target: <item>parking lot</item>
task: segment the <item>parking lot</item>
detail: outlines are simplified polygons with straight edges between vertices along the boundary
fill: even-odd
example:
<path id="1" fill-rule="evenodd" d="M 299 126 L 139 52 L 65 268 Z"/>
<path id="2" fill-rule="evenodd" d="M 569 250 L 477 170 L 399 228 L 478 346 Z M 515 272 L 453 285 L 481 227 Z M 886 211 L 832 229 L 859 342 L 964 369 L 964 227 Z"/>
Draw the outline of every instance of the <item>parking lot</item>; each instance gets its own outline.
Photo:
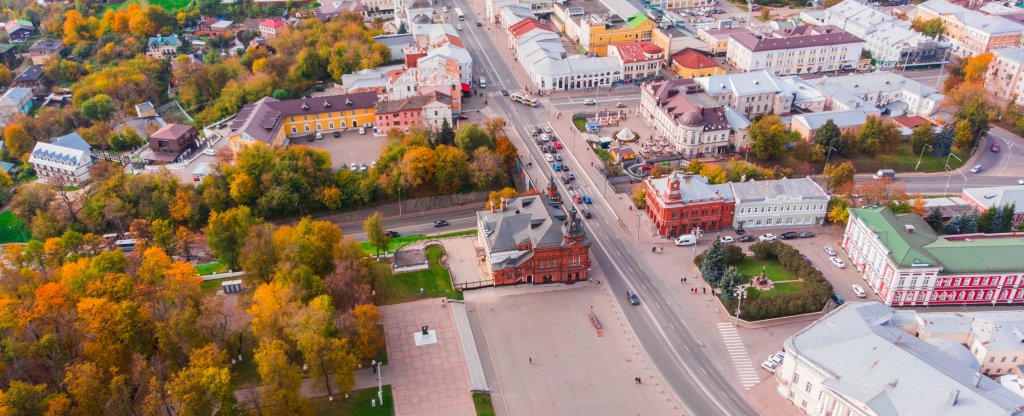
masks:
<path id="1" fill-rule="evenodd" d="M 340 131 L 337 139 L 332 132 L 324 133 L 323 139 L 310 142 L 303 138 L 293 138 L 290 145 L 304 145 L 328 151 L 333 168 L 338 168 L 341 162 L 350 167 L 353 163 L 360 164 L 366 163 L 367 168 L 378 159 L 382 147 L 388 142 L 386 136 L 373 136 L 371 129 L 367 129 L 366 133 L 361 136 L 357 130 Z"/>

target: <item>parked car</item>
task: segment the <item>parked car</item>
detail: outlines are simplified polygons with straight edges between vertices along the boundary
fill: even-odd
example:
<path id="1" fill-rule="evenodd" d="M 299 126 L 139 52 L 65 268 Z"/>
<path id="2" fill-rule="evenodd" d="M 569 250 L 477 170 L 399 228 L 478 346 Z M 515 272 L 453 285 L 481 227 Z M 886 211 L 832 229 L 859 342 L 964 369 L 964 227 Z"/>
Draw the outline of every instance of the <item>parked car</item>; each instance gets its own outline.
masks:
<path id="1" fill-rule="evenodd" d="M 315 141 L 315 137 L 314 135 L 310 135 L 306 137 L 307 142 L 313 142 Z"/>
<path id="2" fill-rule="evenodd" d="M 545 159 L 549 162 L 553 162 L 554 161 L 554 157 L 550 154 L 545 153 L 547 154 L 544 155 Z"/>
<path id="3" fill-rule="evenodd" d="M 400 237 L 400 233 L 396 231 L 392 230 L 389 230 L 384 233 L 389 237 L 394 238 Z"/>
<path id="4" fill-rule="evenodd" d="M 551 138 L 550 137 L 548 134 L 544 133 L 543 132 L 540 136 L 541 140 L 546 142 L 547 141 Z"/>
<path id="5" fill-rule="evenodd" d="M 982 167 L 979 163 L 978 165 L 974 165 L 970 170 L 971 173 L 979 173 L 982 169 Z"/>
<path id="6" fill-rule="evenodd" d="M 637 294 L 631 290 L 627 289 L 626 292 L 628 301 L 633 305 L 638 305 L 640 304 L 640 300 Z"/>
<path id="7" fill-rule="evenodd" d="M 755 239 L 756 238 L 751 235 L 743 235 L 737 240 L 740 242 L 751 242 L 755 240 Z"/>
<path id="8" fill-rule="evenodd" d="M 347 168 L 347 167 L 346 163 L 342 162 L 339 167 L 339 170 L 346 170 Z"/>
<path id="9" fill-rule="evenodd" d="M 476 26 L 479 27 L 483 26 L 482 25 L 482 23 L 478 21 L 477 23 L 476 21 Z"/>
<path id="10" fill-rule="evenodd" d="M 723 244 L 730 244 L 734 243 L 734 241 L 733 237 L 729 236 L 723 236 L 719 238 L 719 241 Z"/>
<path id="11" fill-rule="evenodd" d="M 573 173 L 569 173 L 568 176 L 569 180 L 574 180 L 576 179 L 574 174 Z M 565 170 L 564 168 L 563 170 Z"/>
<path id="12" fill-rule="evenodd" d="M 316 140 L 321 140 L 323 139 L 323 135 L 321 131 L 320 133 L 319 131 L 315 133 L 315 136 Z"/>
<path id="13" fill-rule="evenodd" d="M 443 220 L 436 220 L 434 223 L 434 227 L 444 227 L 449 225 L 449 223 L 447 221 Z"/>
<path id="14" fill-rule="evenodd" d="M 766 242 L 770 241 L 774 241 L 778 238 L 777 237 L 776 235 L 770 233 L 766 233 L 758 237 L 759 241 Z"/>
<path id="15" fill-rule="evenodd" d="M 334 138 L 340 138 L 340 131 L 334 131 L 332 134 Z"/>
<path id="16" fill-rule="evenodd" d="M 590 196 L 588 195 L 583 195 L 582 199 L 585 204 L 592 204 L 593 202 Z"/>
<path id="17" fill-rule="evenodd" d="M 769 360 L 764 361 L 761 365 L 762 368 L 771 373 L 775 373 L 776 369 L 779 365 L 779 364 L 769 359 Z"/>
<path id="18" fill-rule="evenodd" d="M 552 163 L 552 169 L 557 172 L 561 171 L 561 165 L 557 163 Z"/>
<path id="19" fill-rule="evenodd" d="M 990 151 L 998 153 L 1001 150 L 999 145 L 997 144 L 993 144 Z"/>
<path id="20" fill-rule="evenodd" d="M 560 154 L 555 154 L 554 156 L 556 161 L 561 161 L 563 160 Z"/>
<path id="21" fill-rule="evenodd" d="M 582 199 L 580 195 L 576 194 L 578 195 L 573 195 L 573 201 L 578 204 L 581 203 L 582 203 Z"/>
<path id="22" fill-rule="evenodd" d="M 564 174 L 561 177 L 563 184 L 569 184 L 570 182 L 568 175 Z"/>
<path id="23" fill-rule="evenodd" d="M 737 235 L 744 235 L 745 233 L 745 228 L 744 230 L 741 226 L 740 228 L 736 228 L 735 231 Z"/>
<path id="24" fill-rule="evenodd" d="M 366 171 L 367 169 L 367 164 L 364 162 L 360 164 L 359 170 L 362 171 Z"/>
<path id="25" fill-rule="evenodd" d="M 202 151 L 203 156 L 204 155 L 211 156 L 215 156 L 216 152 L 216 150 L 212 148 L 208 148 Z"/>
<path id="26" fill-rule="evenodd" d="M 1024 185 L 1024 179 L 1020 179 L 1016 182 L 1020 185 Z"/>
<path id="27" fill-rule="evenodd" d="M 562 171 L 565 172 L 570 172 L 569 165 L 563 165 L 562 167 Z"/>
<path id="28" fill-rule="evenodd" d="M 851 287 L 851 288 L 857 297 L 862 298 L 866 298 L 866 293 L 863 288 L 859 285 L 855 284 L 854 283 Z"/>
<path id="29" fill-rule="evenodd" d="M 624 108 L 627 106 L 623 103 L 620 102 L 616 104 L 616 107 L 619 108 Z"/>
<path id="30" fill-rule="evenodd" d="M 685 234 L 677 237 L 674 243 L 677 246 L 688 246 L 697 244 L 697 239 L 695 235 L 691 234 Z"/>
<path id="31" fill-rule="evenodd" d="M 812 232 L 809 231 L 799 232 L 799 238 L 811 238 L 815 236 L 816 235 Z"/>
<path id="32" fill-rule="evenodd" d="M 561 143 L 556 141 L 554 141 L 553 144 L 556 149 L 562 149 L 563 147 Z"/>
<path id="33" fill-rule="evenodd" d="M 791 231 L 789 232 L 785 232 L 781 234 L 781 238 L 784 240 L 796 239 L 799 235 L 798 233 Z"/>
<path id="34" fill-rule="evenodd" d="M 459 23 L 456 27 L 456 29 L 460 31 L 463 30 L 463 26 L 460 24 Z"/>
<path id="35" fill-rule="evenodd" d="M 831 300 L 835 302 L 837 306 L 841 305 L 845 303 L 845 300 L 838 294 L 834 294 L 831 296 Z"/>
<path id="36" fill-rule="evenodd" d="M 353 172 L 357 172 L 359 170 L 358 163 L 356 162 L 352 162 L 350 166 L 350 170 Z"/>
<path id="37" fill-rule="evenodd" d="M 586 98 L 583 102 L 584 105 L 596 105 L 596 100 L 589 98 L 587 100 Z"/>
<path id="38" fill-rule="evenodd" d="M 844 269 L 847 265 L 840 259 L 837 257 L 833 256 L 829 258 L 831 263 L 832 262 L 836 267 L 840 269 Z"/>
<path id="39" fill-rule="evenodd" d="M 588 219 L 591 218 L 592 218 L 592 212 L 588 209 L 585 208 L 581 210 L 583 217 Z"/>
<path id="40" fill-rule="evenodd" d="M 544 132 L 547 133 L 551 133 L 552 131 L 551 127 L 549 126 L 545 126 L 544 128 Z"/>
<path id="41" fill-rule="evenodd" d="M 836 256 L 836 250 L 834 249 L 830 246 L 826 246 L 825 245 L 824 250 L 829 256 Z"/>

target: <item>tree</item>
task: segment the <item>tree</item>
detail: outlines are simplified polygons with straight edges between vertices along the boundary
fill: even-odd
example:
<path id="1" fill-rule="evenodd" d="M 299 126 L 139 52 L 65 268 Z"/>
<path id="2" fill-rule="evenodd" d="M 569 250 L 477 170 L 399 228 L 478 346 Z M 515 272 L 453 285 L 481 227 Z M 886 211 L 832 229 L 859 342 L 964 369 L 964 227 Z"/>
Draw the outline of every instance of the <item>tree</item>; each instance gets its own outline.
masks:
<path id="1" fill-rule="evenodd" d="M 301 395 L 300 391 L 302 376 L 300 369 L 288 361 L 286 344 L 278 339 L 271 341 L 262 341 L 254 353 L 254 359 L 260 377 L 264 384 L 262 394 L 264 401 L 271 409 L 272 414 L 304 415 L 309 413 L 307 402 Z"/>
<path id="2" fill-rule="evenodd" d="M 189 365 L 176 373 L 167 385 L 168 392 L 173 400 L 180 405 L 177 413 L 182 416 L 221 415 L 225 416 L 242 414 L 233 390 L 230 371 L 226 364 L 226 354 L 215 345 L 211 344 L 194 350 L 190 354 Z"/>
<path id="3" fill-rule="evenodd" d="M 437 169 L 437 153 L 432 149 L 425 146 L 414 146 L 406 151 L 399 165 L 404 182 L 413 188 L 417 188 L 431 183 L 434 175 Z"/>
<path id="4" fill-rule="evenodd" d="M 475 124 L 469 124 L 461 128 L 455 135 L 455 145 L 467 155 L 475 155 L 475 151 L 480 147 L 486 147 L 490 149 L 494 143 L 490 136 L 485 131 Z"/>
<path id="5" fill-rule="evenodd" d="M 942 213 L 938 207 L 933 207 L 924 218 L 925 222 L 929 225 L 932 230 L 938 233 L 942 231 L 943 223 L 943 217 Z"/>
<path id="6" fill-rule="evenodd" d="M 961 234 L 969 234 L 978 232 L 978 225 L 979 213 L 977 209 L 976 209 L 969 212 L 962 214 L 961 227 Z"/>
<path id="7" fill-rule="evenodd" d="M 498 137 L 495 143 L 495 152 L 503 161 L 506 167 L 510 169 L 514 166 L 515 160 L 519 157 L 518 151 L 515 146 L 508 138 L 503 135 Z"/>
<path id="8" fill-rule="evenodd" d="M 239 254 L 251 227 L 259 221 L 252 215 L 248 207 L 241 206 L 222 212 L 211 212 L 209 222 L 205 231 L 208 237 L 207 243 L 221 262 L 233 270 L 237 269 L 239 264 Z"/>
<path id="9" fill-rule="evenodd" d="M 828 119 L 820 128 L 815 131 L 813 144 L 820 146 L 828 152 L 841 152 L 842 148 L 841 137 L 841 131 L 832 119 Z M 829 150 L 830 147 L 836 150 Z"/>
<path id="10" fill-rule="evenodd" d="M 956 115 L 958 130 L 960 121 L 966 121 L 970 127 L 970 141 L 964 143 L 969 143 L 966 148 L 972 148 L 980 136 L 989 130 L 989 116 L 990 111 L 989 104 L 982 98 L 974 98 L 964 106 L 958 108 Z M 958 133 L 958 148 L 959 146 L 959 130 Z"/>
<path id="11" fill-rule="evenodd" d="M 440 192 L 446 194 L 451 194 L 457 192 L 465 185 L 469 167 L 467 155 L 457 148 L 452 146 L 442 144 L 435 147 L 434 151 L 437 157 L 435 174 L 433 179 L 435 188 Z M 499 143 L 503 139 L 499 139 Z M 502 149 L 500 145 L 498 149 Z"/>
<path id="12" fill-rule="evenodd" d="M 752 124 L 749 129 L 749 134 L 752 141 L 752 145 L 751 149 L 758 158 L 764 160 L 772 160 L 782 155 L 785 151 L 785 145 L 791 140 L 791 132 L 786 128 L 781 119 L 775 115 L 768 115 L 759 119 Z"/>
<path id="13" fill-rule="evenodd" d="M 760 17 L 762 21 L 767 21 L 771 20 L 771 9 L 767 7 L 762 7 L 761 11 L 760 12 Z"/>
<path id="14" fill-rule="evenodd" d="M 1016 216 L 1016 207 L 1015 203 L 1012 203 L 1004 205 L 1000 208 L 1003 220 L 999 227 L 995 229 L 995 232 L 1004 233 L 1012 231 L 1014 223 Z"/>
<path id="15" fill-rule="evenodd" d="M 969 152 L 972 146 L 973 138 L 971 134 L 971 128 L 970 123 L 966 120 L 961 120 L 956 123 L 954 143 L 958 152 L 963 153 Z"/>
<path id="16" fill-rule="evenodd" d="M 472 161 L 468 164 L 468 172 L 472 182 L 479 189 L 490 189 L 499 184 L 504 183 L 505 171 L 500 157 L 487 147 L 478 147 L 473 153 Z"/>
<path id="17" fill-rule="evenodd" d="M 926 20 L 919 18 L 915 18 L 912 22 L 912 28 L 930 38 L 934 38 L 943 34 L 944 30 L 941 19 L 937 18 Z"/>
<path id="18" fill-rule="evenodd" d="M 735 266 L 727 266 L 724 272 L 719 285 L 720 293 L 721 298 L 726 302 L 730 302 L 736 299 L 737 289 L 742 281 L 742 276 Z"/>
<path id="19" fill-rule="evenodd" d="M 319 53 L 312 49 L 303 48 L 298 54 L 294 65 L 291 72 L 292 77 L 296 80 L 303 81 L 317 81 L 327 79 L 328 75 L 327 68 L 327 60 Z"/>
<path id="20" fill-rule="evenodd" d="M 882 122 L 880 118 L 871 116 L 867 118 L 857 135 L 858 146 L 862 153 L 871 155 L 888 153 L 895 147 L 900 137 L 899 128 L 889 122 Z"/>
<path id="21" fill-rule="evenodd" d="M 700 174 L 708 179 L 708 184 L 723 184 L 727 182 L 726 174 L 724 170 L 721 165 L 706 164 L 701 170 Z"/>
<path id="22" fill-rule="evenodd" d="M 847 223 L 849 216 L 849 212 L 848 210 L 850 206 L 848 200 L 834 197 L 830 199 L 828 206 L 828 212 L 826 216 L 829 221 L 834 224 L 844 225 Z"/>
<path id="23" fill-rule="evenodd" d="M 273 242 L 273 235 L 275 227 L 271 224 L 261 224 L 251 227 L 245 239 L 244 244 L 239 253 L 239 264 L 246 273 L 246 279 L 250 285 L 255 286 L 272 281 L 280 259 L 278 248 Z"/>
<path id="24" fill-rule="evenodd" d="M 46 385 L 41 384 L 35 385 L 16 380 L 11 382 L 6 391 L 0 391 L 0 414 L 33 416 L 34 415 L 43 416 L 47 408 L 46 389 Z"/>
<path id="25" fill-rule="evenodd" d="M 703 263 L 701 267 L 701 273 L 704 279 L 711 285 L 716 286 L 720 283 L 728 265 L 726 261 L 724 245 L 716 238 L 711 245 L 704 253 Z"/>
<path id="26" fill-rule="evenodd" d="M 634 191 L 630 199 L 637 208 L 638 210 L 642 210 L 646 208 L 646 190 L 642 187 L 637 187 Z"/>
<path id="27" fill-rule="evenodd" d="M 964 74 L 966 82 L 978 82 L 983 80 L 988 70 L 989 65 L 992 61 L 994 57 L 993 52 L 987 52 L 969 57 L 967 62 L 964 66 Z"/>
<path id="28" fill-rule="evenodd" d="M 13 75 L 11 71 L 8 67 L 4 65 L 0 65 L 0 85 L 10 85 L 13 78 Z"/>
<path id="29" fill-rule="evenodd" d="M 23 156 L 31 151 L 35 144 L 35 139 L 27 133 L 25 129 L 20 124 L 8 124 L 4 129 L 5 146 L 8 150 L 8 154 L 11 158 L 20 160 Z"/>
<path id="30" fill-rule="evenodd" d="M 390 236 L 385 232 L 379 211 L 374 213 L 365 219 L 363 223 L 363 228 L 370 245 L 375 248 L 377 257 L 378 255 L 379 257 L 382 251 L 387 252 L 390 241 Z"/>
<path id="31" fill-rule="evenodd" d="M 913 129 L 910 138 L 913 152 L 916 153 L 922 152 L 925 147 L 934 145 L 935 137 L 933 126 L 929 123 L 922 123 Z"/>
<path id="32" fill-rule="evenodd" d="M 498 134 L 504 127 L 507 123 L 505 119 L 501 117 L 496 116 L 488 118 L 484 122 L 484 130 L 491 139 L 492 141 L 498 139 Z"/>
<path id="33" fill-rule="evenodd" d="M 947 157 L 951 152 L 954 141 L 955 134 L 952 126 L 948 124 L 942 127 L 944 128 L 936 135 L 934 142 L 934 146 L 933 156 L 938 157 Z"/>
<path id="34" fill-rule="evenodd" d="M 113 112 L 115 111 L 115 107 L 112 98 L 105 94 L 97 94 L 82 103 L 81 111 L 83 116 L 92 121 L 108 120 Z"/>
<path id="35" fill-rule="evenodd" d="M 824 167 L 823 174 L 826 184 L 827 189 L 834 192 L 839 189 L 844 189 L 853 183 L 856 172 L 852 162 L 848 161 L 838 165 L 828 164 Z"/>
<path id="36" fill-rule="evenodd" d="M 279 281 L 276 281 L 258 286 L 253 294 L 252 304 L 246 312 L 252 316 L 252 332 L 262 343 L 288 339 L 287 332 L 292 324 L 294 314 L 300 310 L 301 305 L 293 286 Z"/>
<path id="37" fill-rule="evenodd" d="M 442 145 L 455 146 L 455 133 L 447 118 L 443 120 L 442 125 L 440 129 L 435 136 L 434 141 L 434 146 Z"/>
<path id="38" fill-rule="evenodd" d="M 377 353 L 384 345 L 384 336 L 382 327 L 380 325 L 381 316 L 377 307 L 371 304 L 361 304 L 356 306 L 352 311 L 353 321 L 357 339 L 355 351 L 357 357 L 366 360 L 376 357 Z"/>

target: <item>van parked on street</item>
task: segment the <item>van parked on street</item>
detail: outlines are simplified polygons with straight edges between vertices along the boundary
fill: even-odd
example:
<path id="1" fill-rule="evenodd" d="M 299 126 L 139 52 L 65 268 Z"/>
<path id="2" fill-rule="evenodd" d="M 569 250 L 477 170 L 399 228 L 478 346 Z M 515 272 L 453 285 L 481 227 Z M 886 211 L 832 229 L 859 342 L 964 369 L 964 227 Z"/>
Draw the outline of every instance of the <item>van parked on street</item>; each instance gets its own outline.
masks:
<path id="1" fill-rule="evenodd" d="M 697 239 L 695 235 L 691 234 L 684 234 L 676 238 L 675 243 L 676 246 L 685 246 L 696 245 Z"/>

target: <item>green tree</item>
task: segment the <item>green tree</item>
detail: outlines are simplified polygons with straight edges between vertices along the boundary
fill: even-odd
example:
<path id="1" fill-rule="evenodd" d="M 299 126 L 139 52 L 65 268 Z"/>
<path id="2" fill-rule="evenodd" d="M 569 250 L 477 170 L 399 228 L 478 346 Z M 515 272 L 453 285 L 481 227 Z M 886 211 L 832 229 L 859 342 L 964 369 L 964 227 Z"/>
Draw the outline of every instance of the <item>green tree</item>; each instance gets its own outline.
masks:
<path id="1" fill-rule="evenodd" d="M 493 148 L 494 142 L 484 130 L 475 124 L 470 124 L 461 128 L 455 135 L 455 145 L 467 155 L 473 155 L 475 150 L 480 147 Z"/>
<path id="2" fill-rule="evenodd" d="M 927 224 L 931 227 L 933 231 L 938 232 L 942 232 L 943 220 L 943 215 L 938 207 L 933 207 L 928 213 L 924 219 Z"/>
<path id="3" fill-rule="evenodd" d="M 836 191 L 837 189 L 841 189 L 853 183 L 856 171 L 852 163 L 848 161 L 838 165 L 827 164 L 823 170 L 824 174 L 823 175 L 827 185 L 827 189 L 831 191 Z"/>
<path id="4" fill-rule="evenodd" d="M 251 227 L 239 253 L 239 263 L 242 269 L 246 271 L 245 278 L 250 285 L 254 287 L 260 284 L 271 282 L 276 271 L 280 258 L 280 254 L 272 239 L 275 228 L 272 224 L 261 224 Z"/>
<path id="5" fill-rule="evenodd" d="M 959 128 L 959 121 L 966 121 L 970 126 L 970 134 L 971 138 L 967 148 L 973 147 L 975 143 L 981 135 L 989 130 L 989 114 L 991 111 L 990 106 L 982 97 L 975 97 L 970 99 L 967 103 L 959 108 L 956 114 L 957 123 Z"/>
<path id="6" fill-rule="evenodd" d="M 435 136 L 434 141 L 435 146 L 443 145 L 454 146 L 455 144 L 455 133 L 451 125 L 447 119 L 443 119 L 442 125 L 440 129 Z"/>
<path id="7" fill-rule="evenodd" d="M 933 126 L 929 123 L 923 123 L 913 129 L 910 138 L 913 152 L 916 153 L 922 152 L 926 145 L 929 146 L 934 146 L 935 136 Z"/>
<path id="8" fill-rule="evenodd" d="M 954 235 L 962 233 L 962 229 L 963 215 L 958 215 L 950 218 L 950 220 L 945 223 L 943 227 L 942 234 L 949 235 Z"/>
<path id="9" fill-rule="evenodd" d="M 390 236 L 385 232 L 381 217 L 379 212 L 375 212 L 363 221 L 363 228 L 370 245 L 375 248 L 377 257 L 383 252 L 386 252 L 390 242 Z"/>
<path id="10" fill-rule="evenodd" d="M 451 194 L 456 192 L 462 188 L 466 182 L 468 174 L 468 160 L 467 155 L 457 148 L 452 146 L 441 144 L 434 149 L 437 156 L 436 170 L 434 174 L 434 185 L 437 190 L 445 194 Z"/>
<path id="11" fill-rule="evenodd" d="M 772 160 L 782 155 L 785 151 L 785 146 L 792 138 L 791 133 L 785 126 L 780 117 L 773 115 L 767 115 L 755 121 L 749 128 L 749 134 L 752 141 L 752 145 L 751 149 L 758 158 L 764 160 Z"/>
<path id="12" fill-rule="evenodd" d="M 108 120 L 115 109 L 113 101 L 111 97 L 105 94 L 98 94 L 82 103 L 81 111 L 83 116 L 92 121 Z"/>
<path id="13" fill-rule="evenodd" d="M 1000 209 L 1002 213 L 1003 222 L 1000 225 L 1000 227 L 996 228 L 995 232 L 1005 233 L 1012 231 L 1014 221 L 1016 214 L 1016 206 L 1014 202 L 1009 204 L 1003 205 Z"/>
<path id="14" fill-rule="evenodd" d="M 834 197 L 830 199 L 828 206 L 828 212 L 826 215 L 827 219 L 834 224 L 846 225 L 849 217 L 849 212 L 848 210 L 850 206 L 848 201 L 841 198 Z"/>
<path id="15" fill-rule="evenodd" d="M 251 227 L 259 222 L 251 213 L 248 207 L 242 206 L 233 208 L 223 212 L 212 212 L 206 230 L 208 245 L 221 262 L 236 271 L 239 264 L 239 254 Z"/>
<path id="16" fill-rule="evenodd" d="M 813 143 L 822 148 L 827 152 L 831 151 L 831 152 L 842 152 L 841 131 L 832 119 L 828 119 L 820 128 L 815 131 Z M 835 149 L 836 150 L 831 150 L 830 147 Z"/>
<path id="17" fill-rule="evenodd" d="M 970 122 L 966 120 L 961 120 L 956 123 L 954 143 L 959 153 L 964 153 L 969 152 L 972 146 L 973 139 L 971 132 Z"/>
<path id="18" fill-rule="evenodd" d="M 35 385 L 15 380 L 11 382 L 6 391 L 0 391 L 0 413 L 4 414 L 32 416 L 34 415 L 43 416 L 47 408 L 47 404 L 46 385 L 41 384 Z"/>
<path id="19" fill-rule="evenodd" d="M 703 263 L 701 266 L 701 273 L 704 279 L 711 285 L 716 286 L 720 283 L 728 265 L 725 253 L 724 245 L 716 238 L 711 245 L 704 253 Z"/>
<path id="20" fill-rule="evenodd" d="M 727 266 L 719 283 L 720 295 L 724 301 L 729 302 L 736 300 L 737 289 L 742 282 L 742 276 L 735 266 Z"/>
<path id="21" fill-rule="evenodd" d="M 878 152 L 880 144 L 882 132 L 881 131 L 881 120 L 877 117 L 869 116 L 861 127 L 857 135 L 857 140 L 860 151 L 863 153 L 872 155 Z"/>
<path id="22" fill-rule="evenodd" d="M 328 78 L 327 61 L 319 52 L 309 48 L 304 48 L 298 54 L 294 65 L 291 71 L 292 78 L 299 81 L 318 81 Z"/>

